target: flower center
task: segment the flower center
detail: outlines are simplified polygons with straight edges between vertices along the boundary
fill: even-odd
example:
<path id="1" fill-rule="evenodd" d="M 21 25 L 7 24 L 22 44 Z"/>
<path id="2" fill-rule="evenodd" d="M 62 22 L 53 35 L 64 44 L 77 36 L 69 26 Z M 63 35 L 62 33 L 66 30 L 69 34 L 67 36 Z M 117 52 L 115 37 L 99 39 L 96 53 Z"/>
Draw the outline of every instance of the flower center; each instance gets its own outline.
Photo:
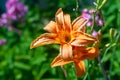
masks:
<path id="1" fill-rule="evenodd" d="M 71 40 L 71 36 L 69 35 L 65 35 L 65 42 L 70 42 Z"/>
<path id="2" fill-rule="evenodd" d="M 69 32 L 61 31 L 59 34 L 59 38 L 61 43 L 69 43 L 71 40 L 71 34 Z"/>

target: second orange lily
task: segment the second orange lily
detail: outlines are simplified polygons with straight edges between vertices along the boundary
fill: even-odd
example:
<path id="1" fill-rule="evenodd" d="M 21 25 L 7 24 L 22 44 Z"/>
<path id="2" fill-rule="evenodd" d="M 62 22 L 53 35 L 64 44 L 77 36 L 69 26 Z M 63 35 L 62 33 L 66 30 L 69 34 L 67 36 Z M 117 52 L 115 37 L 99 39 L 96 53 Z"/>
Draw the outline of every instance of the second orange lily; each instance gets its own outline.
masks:
<path id="1" fill-rule="evenodd" d="M 73 55 L 74 53 L 73 59 L 66 60 L 61 58 L 60 54 L 55 58 L 51 64 L 51 67 L 62 66 L 69 63 L 73 62 L 75 65 L 77 77 L 83 76 L 85 73 L 85 66 L 83 60 L 88 59 L 92 59 L 96 57 L 99 53 L 99 49 L 98 48 L 88 47 L 90 48 L 80 47 L 73 47 Z"/>

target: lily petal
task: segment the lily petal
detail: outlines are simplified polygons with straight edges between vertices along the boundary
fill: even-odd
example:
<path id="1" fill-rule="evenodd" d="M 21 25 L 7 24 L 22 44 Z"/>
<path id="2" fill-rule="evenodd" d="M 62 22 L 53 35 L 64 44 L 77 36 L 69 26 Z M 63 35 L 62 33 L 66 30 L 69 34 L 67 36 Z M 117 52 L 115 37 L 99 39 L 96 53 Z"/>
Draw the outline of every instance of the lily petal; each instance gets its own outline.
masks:
<path id="1" fill-rule="evenodd" d="M 86 47 L 84 46 L 80 47 L 76 46 L 75 45 L 73 49 L 74 59 L 77 59 L 82 60 L 80 59 L 82 55 L 83 57 L 83 53 L 80 53 L 86 50 Z"/>
<path id="2" fill-rule="evenodd" d="M 64 17 L 64 22 L 66 30 L 67 31 L 69 31 L 70 33 L 71 29 L 71 22 L 70 15 L 69 14 L 65 14 Z"/>
<path id="3" fill-rule="evenodd" d="M 85 40 L 75 40 L 70 44 L 73 46 L 85 46 L 91 43 L 91 41 Z"/>
<path id="4" fill-rule="evenodd" d="M 51 66 L 52 67 L 60 66 L 73 62 L 72 60 L 66 60 L 62 59 L 60 55 L 59 55 L 52 61 Z"/>
<path id="5" fill-rule="evenodd" d="M 85 51 L 81 53 L 82 55 L 81 59 L 93 59 L 98 56 L 98 55 L 100 52 L 98 48 L 90 47 L 91 48 L 87 48 L 86 51 Z"/>
<path id="6" fill-rule="evenodd" d="M 80 31 L 85 33 L 86 31 L 86 26 L 83 26 L 80 30 Z"/>
<path id="7" fill-rule="evenodd" d="M 58 26 L 57 29 L 58 27 L 58 31 L 63 30 L 65 30 L 64 22 L 64 18 L 62 8 L 59 8 L 57 12 L 56 13 L 56 22 Z"/>
<path id="8" fill-rule="evenodd" d="M 44 28 L 44 30 L 45 30 L 49 32 L 56 33 L 58 31 L 56 29 L 57 25 L 54 21 L 50 21 Z"/>
<path id="9" fill-rule="evenodd" d="M 34 40 L 31 44 L 30 49 L 40 46 L 50 44 L 57 44 L 58 42 L 56 40 L 57 34 L 51 33 L 46 33 L 39 36 L 39 37 Z"/>
<path id="10" fill-rule="evenodd" d="M 73 33 L 73 35 L 75 39 L 71 44 L 75 46 L 85 46 L 98 40 L 94 37 L 85 33 L 78 31 L 80 32 L 77 32 Z"/>
<path id="11" fill-rule="evenodd" d="M 77 61 L 79 60 L 75 61 L 74 62 L 76 70 L 77 77 L 83 76 L 85 73 L 85 66 L 83 61 Z"/>
<path id="12" fill-rule="evenodd" d="M 67 60 L 68 59 L 72 59 L 73 57 L 72 50 L 72 46 L 69 44 L 62 44 L 60 47 L 60 53 L 62 58 Z"/>
<path id="13" fill-rule="evenodd" d="M 87 19 L 84 18 L 80 16 L 81 17 L 79 17 L 72 22 L 72 27 L 73 31 L 81 31 L 81 30 L 85 31 L 84 28 L 85 30 L 85 26 L 87 22 Z"/>

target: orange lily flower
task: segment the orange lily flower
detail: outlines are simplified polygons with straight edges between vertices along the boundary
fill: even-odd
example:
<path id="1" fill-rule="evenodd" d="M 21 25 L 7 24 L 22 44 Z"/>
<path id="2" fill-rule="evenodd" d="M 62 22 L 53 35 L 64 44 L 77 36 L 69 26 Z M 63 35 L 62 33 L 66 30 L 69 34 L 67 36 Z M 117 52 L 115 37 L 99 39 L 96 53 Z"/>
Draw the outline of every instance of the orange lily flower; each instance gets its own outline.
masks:
<path id="1" fill-rule="evenodd" d="M 61 55 L 60 54 L 55 58 L 51 64 L 51 67 L 62 66 L 69 63 L 74 62 L 74 63 L 76 70 L 77 77 L 83 76 L 85 73 L 85 66 L 83 60 L 86 59 L 92 59 L 97 56 L 98 56 L 99 52 L 99 49 L 98 48 L 88 47 L 90 48 L 80 47 L 72 47 L 74 48 L 73 51 L 73 56 L 74 54 L 73 59 L 66 60 L 66 59 L 61 58 Z"/>
<path id="2" fill-rule="evenodd" d="M 63 12 L 61 8 L 56 12 L 55 20 L 56 18 L 56 22 L 52 21 L 49 22 L 47 26 L 44 27 L 44 30 L 48 31 L 50 33 L 45 33 L 41 35 L 32 42 L 30 47 L 31 49 L 39 46 L 50 44 L 60 44 L 60 54 L 61 58 L 66 60 L 73 59 L 73 53 L 72 49 L 73 51 L 72 47 L 75 46 L 87 46 L 89 44 L 94 43 L 97 39 L 94 37 L 85 33 L 85 25 L 87 22 L 87 20 L 85 18 L 81 17 L 81 16 L 76 19 L 71 23 L 70 15 L 68 14 L 63 14 Z"/>
<path id="3" fill-rule="evenodd" d="M 87 20 L 81 16 L 76 19 L 71 23 L 70 15 L 68 14 L 63 14 L 63 12 L 61 8 L 56 12 L 55 20 L 56 18 L 56 22 L 52 21 L 49 22 L 47 26 L 44 27 L 45 30 L 49 32 L 50 33 L 45 33 L 41 35 L 32 42 L 30 47 L 31 49 L 40 46 L 50 44 L 60 44 L 60 54 L 55 58 L 51 64 L 51 67 L 60 66 L 73 62 L 74 62 L 76 69 L 77 76 L 81 76 L 84 75 L 85 71 L 85 66 L 83 60 L 86 59 L 92 59 L 98 55 L 99 53 L 99 49 L 97 48 L 92 47 L 86 48 L 87 45 L 93 43 L 97 42 L 98 40 L 98 39 L 92 36 L 85 33 L 85 25 L 87 22 Z"/>

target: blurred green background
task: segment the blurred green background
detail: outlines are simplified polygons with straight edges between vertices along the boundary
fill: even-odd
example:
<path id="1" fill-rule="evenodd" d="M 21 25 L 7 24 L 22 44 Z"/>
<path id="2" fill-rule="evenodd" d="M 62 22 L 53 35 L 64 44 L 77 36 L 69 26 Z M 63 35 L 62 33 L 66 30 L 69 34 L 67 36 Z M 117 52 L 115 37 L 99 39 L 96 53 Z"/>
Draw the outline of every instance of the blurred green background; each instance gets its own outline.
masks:
<path id="1" fill-rule="evenodd" d="M 84 80 L 82 79 L 89 80 L 104 80 L 104 77 L 102 73 L 101 69 L 97 60 L 97 58 L 91 61 L 89 61 L 89 67 L 88 64 L 88 60 L 85 60 L 86 66 L 87 75 L 84 76 L 79 78 L 76 78 L 75 71 L 73 64 L 65 65 L 65 69 L 67 70 L 68 78 L 65 78 L 64 74 L 61 68 L 59 67 L 51 68 L 50 65 L 55 56 L 59 53 L 59 46 L 57 45 L 49 45 L 38 47 L 34 49 L 30 50 L 30 45 L 33 40 L 41 34 L 45 32 L 42 28 L 51 20 L 55 20 L 55 14 L 59 7 L 63 8 L 64 13 L 68 13 L 72 16 L 71 17 L 72 20 L 81 15 L 82 9 L 86 8 L 90 9 L 96 7 L 92 4 L 95 0 L 78 0 L 79 1 L 79 7 L 77 13 L 79 15 L 76 15 L 76 11 L 73 10 L 76 9 L 76 0 L 19 0 L 24 2 L 27 7 L 28 5 L 28 11 L 26 17 L 25 15 L 26 20 L 24 24 L 19 22 L 14 27 L 22 32 L 20 34 L 15 32 L 11 30 L 9 30 L 3 27 L 0 27 L 0 39 L 5 38 L 8 42 L 4 45 L 0 45 L 0 80 Z M 105 23 L 105 26 L 102 27 L 101 43 L 100 47 L 101 53 L 100 52 L 101 60 L 101 61 L 110 80 L 120 80 L 120 0 L 108 0 L 107 4 L 102 8 L 103 15 Z M 5 4 L 6 0 L 0 0 L 0 14 L 1 14 L 6 11 L 5 10 Z M 114 27 L 114 32 L 111 38 L 110 29 Z"/>

